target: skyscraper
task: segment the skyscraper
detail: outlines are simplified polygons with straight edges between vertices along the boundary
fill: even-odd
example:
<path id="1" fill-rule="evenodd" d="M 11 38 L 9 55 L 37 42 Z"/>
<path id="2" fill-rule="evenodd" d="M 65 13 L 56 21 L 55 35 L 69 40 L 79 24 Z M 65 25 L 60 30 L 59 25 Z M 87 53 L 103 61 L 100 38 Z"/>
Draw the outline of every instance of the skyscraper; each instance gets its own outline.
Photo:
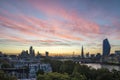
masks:
<path id="1" fill-rule="evenodd" d="M 46 57 L 49 57 L 49 52 L 46 51 L 45 53 Z"/>
<path id="2" fill-rule="evenodd" d="M 81 57 L 84 58 L 84 50 L 82 45 L 81 52 Z"/>
<path id="3" fill-rule="evenodd" d="M 111 46 L 110 45 L 108 39 L 104 39 L 103 42 L 103 56 L 108 56 L 110 53 Z"/>
<path id="4" fill-rule="evenodd" d="M 35 56 L 34 50 L 31 45 L 29 51 L 30 52 L 30 56 L 33 57 Z"/>

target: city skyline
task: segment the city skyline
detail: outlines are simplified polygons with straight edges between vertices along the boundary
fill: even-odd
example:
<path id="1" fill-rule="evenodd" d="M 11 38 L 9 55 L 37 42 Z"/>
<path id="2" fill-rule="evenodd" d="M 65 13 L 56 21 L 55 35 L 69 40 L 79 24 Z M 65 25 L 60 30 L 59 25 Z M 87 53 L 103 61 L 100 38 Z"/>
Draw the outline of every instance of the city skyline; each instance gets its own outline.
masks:
<path id="1" fill-rule="evenodd" d="M 85 55 L 88 51 L 91 54 L 101 53 L 102 55 L 102 41 L 107 38 L 109 40 L 111 47 L 111 52 L 109 53 L 114 53 L 115 50 L 120 50 L 120 35 L 119 37 L 120 31 L 120 1 L 118 0 L 91 0 L 93 1 L 85 0 L 71 0 L 67 1 L 63 0 L 32 0 L 21 0 L 23 1 L 15 0 L 1 0 L 0 3 L 0 50 L 4 53 L 13 54 L 17 54 L 21 53 L 22 50 L 28 50 L 28 46 L 33 46 L 35 50 L 35 51 L 39 51 L 41 53 L 45 53 L 46 50 L 50 53 L 62 55 L 69 55 L 73 54 L 74 51 L 76 56 L 81 54 L 81 48 L 82 44 L 84 47 L 84 51 Z"/>

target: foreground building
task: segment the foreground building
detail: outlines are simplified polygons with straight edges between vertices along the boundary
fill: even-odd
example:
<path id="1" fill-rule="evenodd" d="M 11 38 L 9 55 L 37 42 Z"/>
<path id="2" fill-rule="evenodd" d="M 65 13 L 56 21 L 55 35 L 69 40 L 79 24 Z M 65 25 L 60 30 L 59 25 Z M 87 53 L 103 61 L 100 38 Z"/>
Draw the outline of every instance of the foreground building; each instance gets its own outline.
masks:
<path id="1" fill-rule="evenodd" d="M 11 64 L 13 64 L 14 67 L 12 68 L 0 68 L 0 70 L 3 70 L 7 75 L 11 76 L 15 76 L 19 79 L 24 79 L 31 78 L 29 79 L 33 78 L 36 78 L 36 73 L 38 70 L 42 70 L 47 73 L 48 72 L 52 72 L 52 69 L 49 63 L 41 63 L 37 61 L 33 61 L 19 60 L 15 61 L 17 60 L 13 60 L 12 59 Z"/>
<path id="2" fill-rule="evenodd" d="M 24 80 L 31 79 L 33 80 L 33 77 L 35 80 L 36 76 L 36 73 L 40 70 L 44 70 L 42 71 L 46 73 L 48 72 L 52 72 L 52 69 L 50 64 L 48 63 L 41 63 L 41 56 L 39 52 L 38 53 L 36 57 L 35 54 L 33 47 L 32 49 L 32 45 L 29 50 L 29 53 L 28 50 L 23 50 L 19 56 L 11 55 L 7 56 L 9 55 L 5 55 L 1 53 L 3 52 L 0 52 L 0 60 L 2 60 L 8 63 L 10 67 L 1 67 L 3 64 L 4 63 L 0 63 L 0 71 L 1 70 L 2 70 L 7 74 L 5 75 L 11 76 L 15 76 L 20 80 Z M 48 55 L 47 56 L 48 58 Z"/>

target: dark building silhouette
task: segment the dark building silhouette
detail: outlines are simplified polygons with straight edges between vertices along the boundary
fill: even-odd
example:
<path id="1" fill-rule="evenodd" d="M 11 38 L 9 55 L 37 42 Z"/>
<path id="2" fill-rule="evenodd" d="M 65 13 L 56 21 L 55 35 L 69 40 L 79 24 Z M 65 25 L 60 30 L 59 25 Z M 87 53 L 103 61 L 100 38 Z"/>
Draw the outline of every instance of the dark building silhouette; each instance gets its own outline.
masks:
<path id="1" fill-rule="evenodd" d="M 33 49 L 31 45 L 29 51 L 31 57 L 34 57 L 35 55 L 34 49 Z"/>
<path id="2" fill-rule="evenodd" d="M 46 51 L 45 54 L 47 58 L 49 56 L 49 52 Z"/>
<path id="3" fill-rule="evenodd" d="M 116 50 L 115 53 L 116 55 L 120 55 L 120 50 Z"/>
<path id="4" fill-rule="evenodd" d="M 100 61 L 101 57 L 101 55 L 102 54 L 98 53 L 96 55 L 96 61 Z"/>
<path id="5" fill-rule="evenodd" d="M 28 58 L 29 57 L 28 50 L 24 51 L 26 50 L 22 50 L 21 54 L 18 56 L 21 58 Z"/>
<path id="6" fill-rule="evenodd" d="M 81 57 L 84 58 L 84 50 L 82 45 L 81 53 Z"/>
<path id="7" fill-rule="evenodd" d="M 111 47 L 109 43 L 108 39 L 104 39 L 103 42 L 103 56 L 108 56 L 110 53 Z"/>
<path id="8" fill-rule="evenodd" d="M 89 52 L 87 53 L 86 54 L 86 58 L 89 58 L 90 56 Z"/>
<path id="9" fill-rule="evenodd" d="M 95 54 L 90 54 L 90 56 L 93 60 L 95 58 Z"/>
<path id="10" fill-rule="evenodd" d="M 38 51 L 36 57 L 38 59 L 40 59 L 42 55 L 38 52 L 40 51 Z"/>

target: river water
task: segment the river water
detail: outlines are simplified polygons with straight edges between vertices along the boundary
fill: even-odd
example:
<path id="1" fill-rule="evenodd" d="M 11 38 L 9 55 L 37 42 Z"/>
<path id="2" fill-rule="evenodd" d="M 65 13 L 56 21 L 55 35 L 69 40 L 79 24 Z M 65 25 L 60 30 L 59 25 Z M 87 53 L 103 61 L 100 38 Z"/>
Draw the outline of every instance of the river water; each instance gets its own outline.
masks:
<path id="1" fill-rule="evenodd" d="M 91 63 L 84 63 L 83 65 L 91 66 L 91 67 L 96 69 L 103 68 L 109 69 L 111 71 L 113 69 L 120 71 L 120 66 L 114 65 L 101 64 Z"/>
<path id="2" fill-rule="evenodd" d="M 101 68 L 105 68 L 110 70 L 110 71 L 114 69 L 120 71 L 120 66 L 116 65 L 111 65 L 105 64 L 93 63 L 81 63 L 79 64 L 90 66 L 93 68 L 97 69 Z M 73 59 L 60 59 L 60 61 L 64 61 L 71 60 Z"/>

